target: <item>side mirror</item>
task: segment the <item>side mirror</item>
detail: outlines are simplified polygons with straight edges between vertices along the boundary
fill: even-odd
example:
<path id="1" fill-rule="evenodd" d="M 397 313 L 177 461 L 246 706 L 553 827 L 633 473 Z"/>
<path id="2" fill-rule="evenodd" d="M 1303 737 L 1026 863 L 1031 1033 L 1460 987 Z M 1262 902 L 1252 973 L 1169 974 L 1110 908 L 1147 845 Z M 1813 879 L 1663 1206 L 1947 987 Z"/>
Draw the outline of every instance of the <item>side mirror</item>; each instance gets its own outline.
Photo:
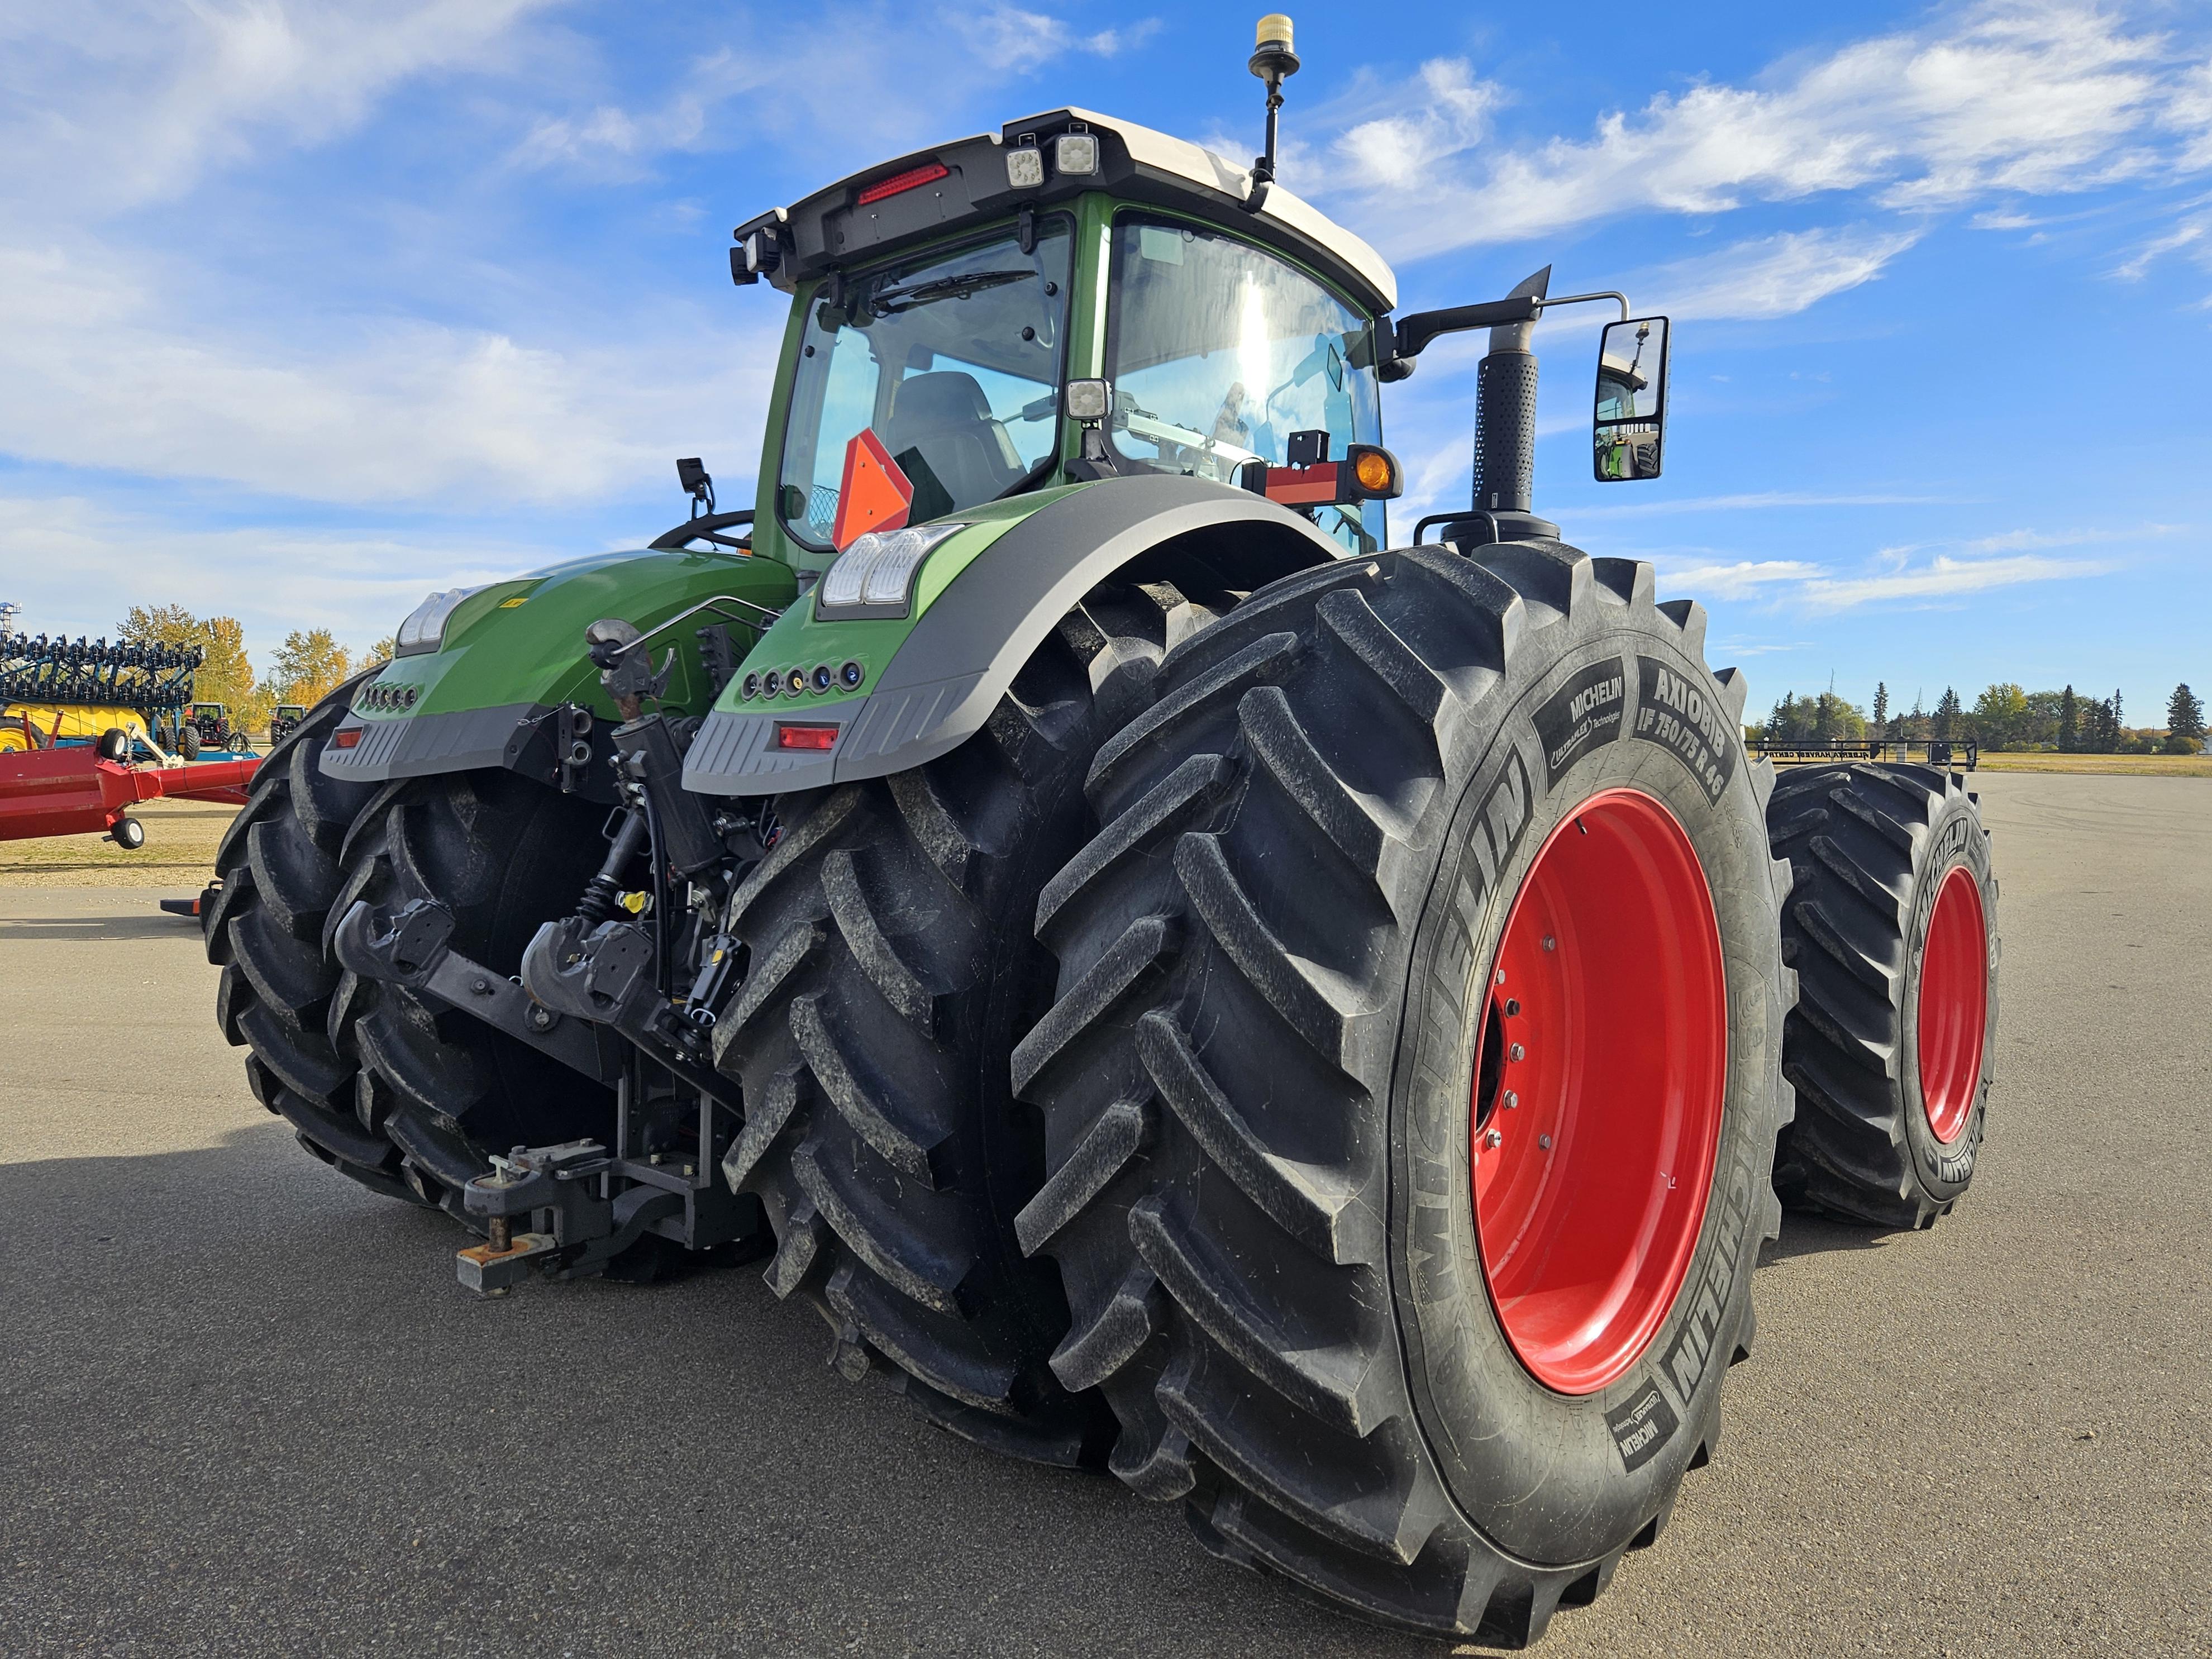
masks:
<path id="1" fill-rule="evenodd" d="M 1666 317 L 1651 317 L 1613 323 L 1604 331 L 1597 375 L 1594 413 L 1594 477 L 1601 483 L 1656 478 L 1661 476 L 1669 332 Z"/>

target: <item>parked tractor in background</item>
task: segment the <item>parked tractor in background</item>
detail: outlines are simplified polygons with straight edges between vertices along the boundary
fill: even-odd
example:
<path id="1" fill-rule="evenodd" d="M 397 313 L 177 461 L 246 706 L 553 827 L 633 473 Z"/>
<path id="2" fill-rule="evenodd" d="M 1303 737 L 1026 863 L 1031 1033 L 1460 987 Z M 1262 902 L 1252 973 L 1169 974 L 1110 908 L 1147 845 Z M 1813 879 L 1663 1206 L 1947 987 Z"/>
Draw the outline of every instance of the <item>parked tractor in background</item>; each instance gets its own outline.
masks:
<path id="1" fill-rule="evenodd" d="M 1267 18 L 1249 66 L 1267 84 L 1267 150 L 1249 169 L 1144 127 L 1066 108 L 888 161 L 737 228 L 732 274 L 790 300 L 753 506 L 720 513 L 697 460 L 679 464 L 693 515 L 649 546 L 430 596 L 398 629 L 396 654 L 313 708 L 275 749 L 222 848 L 205 937 L 252 1091 L 318 1159 L 370 1188 L 446 1210 L 477 1232 L 458 1268 L 474 1288 L 654 1267 L 684 1251 L 759 1252 L 769 1286 L 821 1310 L 840 1373 L 885 1376 L 936 1423 L 1015 1455 L 1108 1469 L 1145 1498 L 1182 1500 L 1204 1546 L 1389 1623 L 1522 1644 L 1660 1535 L 1683 1477 L 1715 1444 L 1723 1376 L 1752 1346 L 1751 1271 L 1786 1198 L 1890 1225 L 1927 1223 L 1971 1178 L 1990 1083 L 1996 939 L 1987 836 L 1959 780 L 1933 768 L 1857 763 L 1776 775 L 1742 744 L 1743 677 L 1705 666 L 1704 610 L 1659 594 L 1650 565 L 1582 553 L 1532 507 L 1538 317 L 1585 301 L 1613 304 L 1592 433 L 1600 480 L 1661 477 L 1668 330 L 1610 294 L 1550 297 L 1547 270 L 1502 299 L 1397 316 L 1395 277 L 1370 247 L 1273 181 L 1282 81 L 1298 68 L 1287 19 Z M 1443 333 L 1485 329 L 1471 500 L 1391 547 L 1380 396 Z"/>
<path id="2" fill-rule="evenodd" d="M 289 703 L 278 703 L 272 712 L 269 725 L 268 741 L 272 747 L 291 735 L 307 715 L 307 706 Z"/>
<path id="3" fill-rule="evenodd" d="M 252 756 L 254 752 L 249 732 L 233 722 L 228 706 L 219 702 L 196 702 L 185 706 L 179 733 L 188 759 L 204 750 L 220 750 L 240 756 Z"/>

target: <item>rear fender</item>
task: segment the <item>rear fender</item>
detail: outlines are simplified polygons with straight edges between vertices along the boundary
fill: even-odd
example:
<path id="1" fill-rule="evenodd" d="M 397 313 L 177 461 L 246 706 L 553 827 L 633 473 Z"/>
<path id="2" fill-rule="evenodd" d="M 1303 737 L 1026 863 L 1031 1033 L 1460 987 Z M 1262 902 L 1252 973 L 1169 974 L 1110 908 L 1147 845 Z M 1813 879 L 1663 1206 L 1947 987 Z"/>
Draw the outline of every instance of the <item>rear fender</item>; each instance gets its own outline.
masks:
<path id="1" fill-rule="evenodd" d="M 796 589 L 793 570 L 771 560 L 673 550 L 643 550 L 593 556 L 487 587 L 465 601 L 450 619 L 440 650 L 398 657 L 354 690 L 351 710 L 333 730 L 319 762 L 326 775 L 368 783 L 500 766 L 592 797 L 611 796 L 605 734 L 619 718 L 585 651 L 584 629 L 599 617 L 620 617 L 647 631 L 711 597 L 728 595 L 775 612 L 788 605 Z M 652 647 L 656 663 L 673 647 L 676 656 L 662 707 L 671 715 L 706 714 L 714 691 L 696 630 L 725 619 L 704 613 L 678 624 Z M 732 659 L 741 660 L 760 636 L 760 624 L 728 623 Z M 562 765 L 579 739 L 592 750 L 585 764 Z"/>
<path id="2" fill-rule="evenodd" d="M 1302 517 L 1253 493 L 1192 477 L 1154 475 L 1111 479 L 1023 498 L 961 515 L 971 524 L 933 550 L 916 582 L 915 617 L 823 620 L 811 599 L 793 605 L 767 633 L 717 702 L 687 755 L 684 784 L 694 792 L 729 797 L 768 794 L 891 775 L 945 754 L 978 731 L 1031 653 L 1085 594 L 1116 572 L 1140 562 L 1170 576 L 1178 558 L 1200 559 L 1242 589 L 1342 556 L 1344 550 Z M 795 724 L 836 729 L 827 750 L 785 750 L 780 728 Z M 806 681 L 802 692 L 747 696 L 746 682 L 774 675 L 782 689 L 795 671 Z M 851 663 L 862 683 L 848 690 L 839 675 Z M 815 690 L 815 671 L 826 667 L 832 684 Z"/>

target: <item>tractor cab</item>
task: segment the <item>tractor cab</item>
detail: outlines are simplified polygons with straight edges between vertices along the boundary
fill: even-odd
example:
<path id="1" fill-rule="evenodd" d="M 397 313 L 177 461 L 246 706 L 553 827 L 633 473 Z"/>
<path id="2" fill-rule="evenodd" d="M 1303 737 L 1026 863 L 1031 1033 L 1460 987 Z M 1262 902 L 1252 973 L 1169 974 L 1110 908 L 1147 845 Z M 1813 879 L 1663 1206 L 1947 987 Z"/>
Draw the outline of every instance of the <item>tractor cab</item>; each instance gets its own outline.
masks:
<path id="1" fill-rule="evenodd" d="M 1251 176 L 1194 145 L 1084 110 L 1065 108 L 883 164 L 738 228 L 732 268 L 740 283 L 766 280 L 794 296 L 752 546 L 817 568 L 866 531 L 944 518 L 1023 494 L 1116 477 L 1188 476 L 1269 493 L 1268 469 L 1307 471 L 1382 442 L 1377 378 L 1395 280 L 1373 249 L 1278 185 L 1255 191 Z M 1337 498 L 1334 487 L 1298 506 L 1348 552 L 1383 544 L 1382 490 Z"/>

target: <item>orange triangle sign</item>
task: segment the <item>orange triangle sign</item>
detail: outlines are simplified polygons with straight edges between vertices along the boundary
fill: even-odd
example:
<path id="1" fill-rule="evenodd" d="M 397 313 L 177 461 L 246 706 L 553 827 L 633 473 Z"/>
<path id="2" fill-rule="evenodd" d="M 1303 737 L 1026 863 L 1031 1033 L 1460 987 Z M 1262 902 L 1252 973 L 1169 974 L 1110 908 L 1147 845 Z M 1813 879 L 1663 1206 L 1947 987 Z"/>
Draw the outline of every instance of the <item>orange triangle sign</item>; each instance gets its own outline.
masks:
<path id="1" fill-rule="evenodd" d="M 837 511 L 832 533 L 833 545 L 842 552 L 861 535 L 872 531 L 899 528 L 905 525 L 915 489 L 872 428 L 863 428 L 847 446 Z"/>

